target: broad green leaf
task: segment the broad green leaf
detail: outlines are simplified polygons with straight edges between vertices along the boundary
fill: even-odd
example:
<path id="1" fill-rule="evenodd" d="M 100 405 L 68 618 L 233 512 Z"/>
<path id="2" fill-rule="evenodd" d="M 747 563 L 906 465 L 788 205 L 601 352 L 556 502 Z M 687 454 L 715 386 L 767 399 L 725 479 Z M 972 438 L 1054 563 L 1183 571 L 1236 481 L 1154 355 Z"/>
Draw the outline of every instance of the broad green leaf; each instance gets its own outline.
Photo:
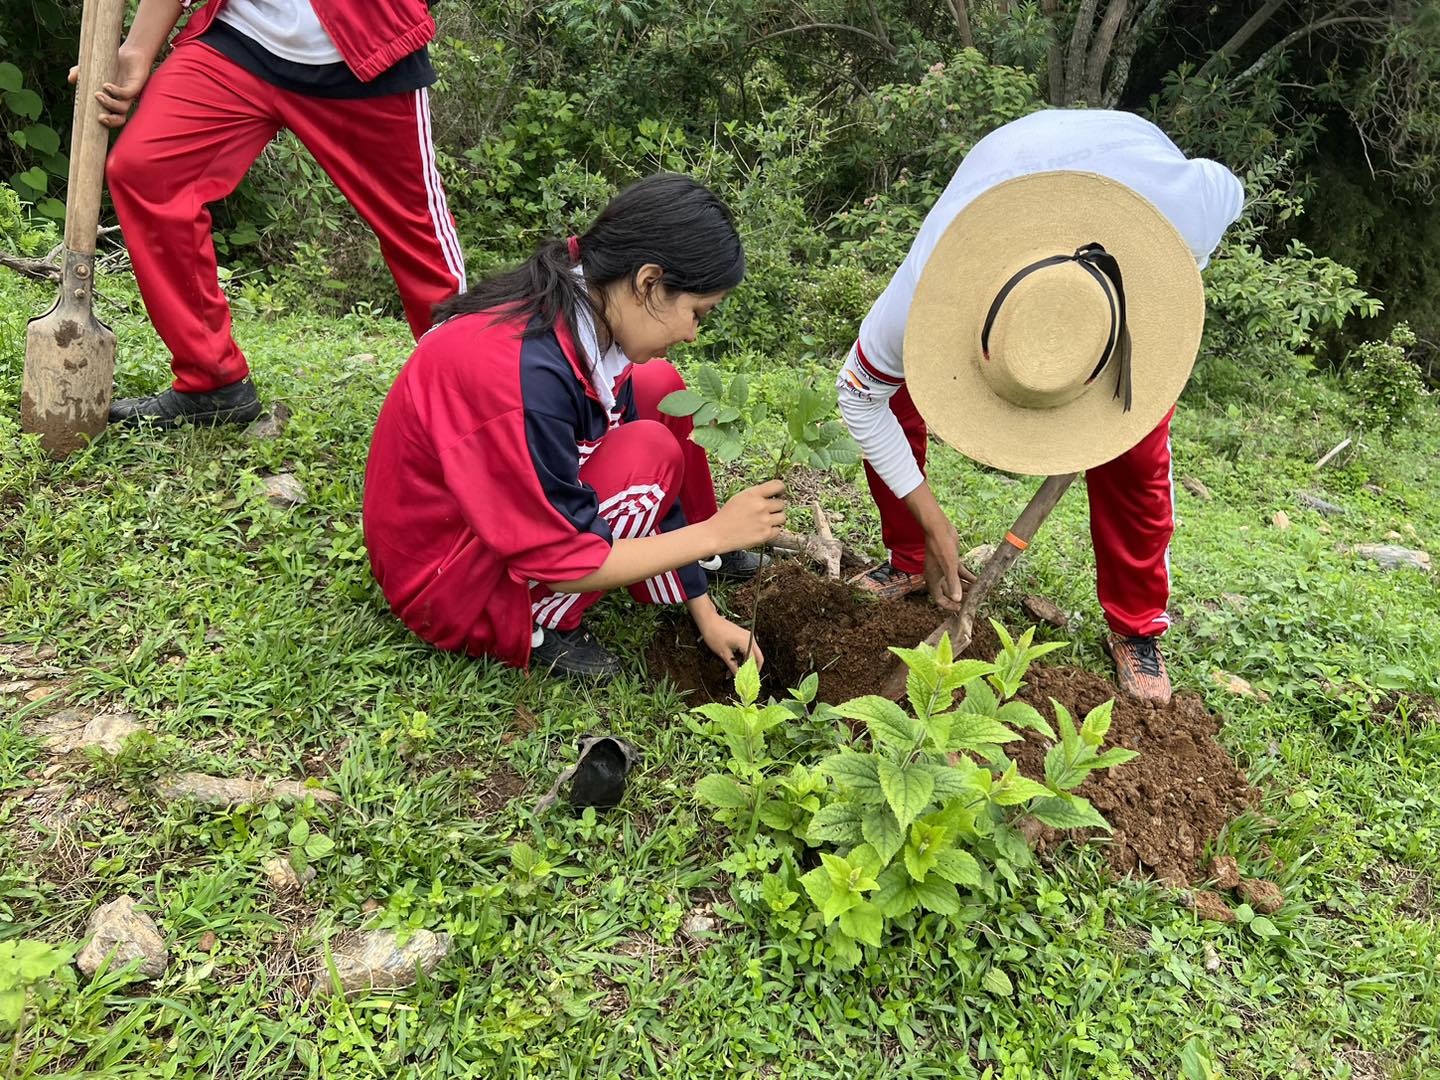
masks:
<path id="1" fill-rule="evenodd" d="M 1058 737 L 1053 729 L 1038 710 L 1026 702 L 1015 700 L 1008 702 L 994 714 L 996 719 L 1013 727 L 1026 728 L 1036 731 L 1052 741 Z"/>
<path id="2" fill-rule="evenodd" d="M 772 911 L 779 912 L 787 910 L 792 907 L 799 895 L 789 888 L 785 880 L 781 875 L 774 873 L 765 873 L 761 881 L 761 895 Z"/>
<path id="3" fill-rule="evenodd" d="M 863 900 L 840 914 L 840 929 L 856 940 L 876 947 L 880 946 L 884 919 L 881 911 L 874 903 Z"/>
<path id="4" fill-rule="evenodd" d="M 829 875 L 823 867 L 816 867 L 801 877 L 801 883 L 817 909 L 821 912 L 826 924 L 833 922 L 839 913 L 827 914 L 830 910 L 835 891 L 835 887 Z M 848 899 L 852 903 L 859 898 L 854 894 L 848 894 Z"/>
<path id="5" fill-rule="evenodd" d="M 882 796 L 878 771 L 878 759 L 873 756 L 846 749 L 832 755 L 821 762 L 820 768 L 835 780 L 837 785 L 862 797 L 874 795 L 876 802 Z"/>
<path id="6" fill-rule="evenodd" d="M 747 705 L 753 704 L 757 700 L 760 690 L 760 677 L 755 659 L 752 654 L 741 666 L 735 675 L 734 682 L 737 695 L 742 704 Z"/>
<path id="7" fill-rule="evenodd" d="M 309 859 L 321 859 L 331 854 L 335 848 L 335 841 L 325 833 L 313 833 L 304 844 L 304 852 Z"/>
<path id="8" fill-rule="evenodd" d="M 911 882 L 920 906 L 927 910 L 942 915 L 953 916 L 960 911 L 961 904 L 955 885 L 941 879 L 933 874 L 925 882 Z"/>
<path id="9" fill-rule="evenodd" d="M 997 996 L 1008 997 L 1014 993 L 1013 983 L 1006 973 L 998 967 L 993 967 L 987 970 L 981 981 L 982 987 L 988 992 Z"/>
<path id="10" fill-rule="evenodd" d="M 709 365 L 701 365 L 695 372 L 693 383 L 707 399 L 714 401 L 724 400 L 725 390 L 722 377 L 716 369 Z"/>
<path id="11" fill-rule="evenodd" d="M 0 992 L 0 1023 L 8 1025 L 15 1025 L 19 1021 L 24 1010 L 26 996 L 23 989 L 11 989 Z"/>
<path id="12" fill-rule="evenodd" d="M 882 864 L 888 864 L 905 842 L 905 834 L 892 810 L 886 804 L 867 809 L 861 822 L 863 839 L 874 848 Z"/>
<path id="13" fill-rule="evenodd" d="M 1079 785 L 1087 774 L 1087 770 L 1071 760 L 1071 753 L 1078 754 L 1088 749 L 1082 743 L 1070 748 L 1063 742 L 1050 748 L 1047 752 L 1044 764 L 1046 783 L 1055 789 L 1067 791 Z"/>
<path id="14" fill-rule="evenodd" d="M 992 689 L 985 682 L 978 682 L 968 688 L 962 701 L 956 711 L 963 714 L 970 714 L 994 718 L 998 716 L 998 701 Z"/>
<path id="15" fill-rule="evenodd" d="M 66 212 L 65 203 L 53 197 L 47 197 L 36 203 L 36 210 L 42 215 L 56 221 L 63 221 Z"/>
<path id="16" fill-rule="evenodd" d="M 693 421 L 696 426 L 705 426 L 713 423 L 720 418 L 720 406 L 712 402 L 707 402 L 693 415 Z"/>
<path id="17" fill-rule="evenodd" d="M 976 750 L 984 746 L 992 746 L 1015 741 L 1021 738 L 1019 734 L 997 720 L 984 716 L 955 713 L 952 717 L 947 750 Z"/>
<path id="18" fill-rule="evenodd" d="M 28 89 L 22 88 L 5 92 L 5 104 L 15 113 L 27 119 L 32 120 L 38 119 L 43 109 L 43 101 L 37 93 Z"/>
<path id="19" fill-rule="evenodd" d="M 938 861 L 938 856 L 935 850 L 920 851 L 915 845 L 912 838 L 912 842 L 907 842 L 902 849 L 904 865 L 911 878 L 917 882 L 923 882 L 935 867 Z"/>
<path id="20" fill-rule="evenodd" d="M 658 405 L 659 411 L 667 415 L 681 417 L 687 417 L 692 416 L 704 406 L 705 400 L 701 395 L 690 389 L 684 389 L 672 392 L 664 397 Z"/>
<path id="21" fill-rule="evenodd" d="M 881 788 L 901 827 L 908 827 L 911 821 L 922 813 L 929 802 L 934 788 L 934 778 L 928 768 L 927 763 L 917 762 L 907 766 L 901 766 L 887 760 L 881 760 L 878 767 Z"/>
<path id="22" fill-rule="evenodd" d="M 873 902 L 887 918 L 896 918 L 904 915 L 914 910 L 919 904 L 919 899 L 905 869 L 898 863 L 884 870 L 879 879 L 879 890 L 874 894 Z"/>
<path id="23" fill-rule="evenodd" d="M 956 799 L 964 800 L 967 805 L 983 798 L 987 790 L 979 785 L 980 768 L 970 759 L 962 757 L 956 766 L 931 765 L 934 782 L 933 798 L 945 805 Z"/>
<path id="24" fill-rule="evenodd" d="M 861 460 L 863 455 L 860 446 L 854 439 L 847 436 L 842 436 L 831 443 L 828 450 L 833 465 L 852 465 L 857 463 Z"/>
<path id="25" fill-rule="evenodd" d="M 1016 765 L 1012 764 L 1006 772 L 1003 778 L 992 787 L 991 798 L 996 804 L 1003 806 L 1019 805 L 1033 798 L 1042 798 L 1050 795 L 1050 790 L 1043 785 L 1019 774 Z"/>
<path id="26" fill-rule="evenodd" d="M 748 379 L 744 373 L 736 373 L 730 385 L 727 397 L 731 405 L 738 409 L 742 409 L 746 406 L 749 396 L 749 386 Z"/>
<path id="27" fill-rule="evenodd" d="M 1264 938 L 1272 938 L 1280 935 L 1280 931 L 1268 917 L 1261 915 L 1256 915 L 1249 923 L 1249 928 L 1258 935 Z"/>
<path id="28" fill-rule="evenodd" d="M 1129 762 L 1140 756 L 1139 752 L 1121 747 L 1116 747 L 1099 754 L 1092 764 L 1094 768 L 1112 768 Z"/>
<path id="29" fill-rule="evenodd" d="M 976 859 L 968 852 L 954 848 L 948 848 L 940 851 L 937 856 L 934 873 L 943 879 L 957 885 L 978 886 L 982 879 L 981 869 Z"/>
<path id="30" fill-rule="evenodd" d="M 807 831 L 807 840 L 813 845 L 829 843 L 845 846 L 853 845 L 863 840 L 860 810 L 853 804 L 844 800 L 836 800 L 825 805 L 813 815 Z"/>
<path id="31" fill-rule="evenodd" d="M 0 62 L 0 92 L 7 92 L 19 90 L 23 85 L 23 77 L 19 68 L 10 62 Z"/>
<path id="32" fill-rule="evenodd" d="M 1088 800 L 1072 795 L 1062 797 L 1053 795 L 1035 801 L 1027 807 L 1028 813 L 1045 824 L 1062 829 L 1071 829 L 1092 827 L 1112 831 L 1110 826 Z"/>
<path id="33" fill-rule="evenodd" d="M 880 746 L 908 752 L 919 745 L 923 732 L 920 721 L 910 716 L 894 702 L 879 696 L 872 695 L 854 699 L 834 707 L 837 713 L 847 718 L 865 722 L 873 739 Z"/>
<path id="34" fill-rule="evenodd" d="M 741 809 L 749 806 L 751 802 L 751 792 L 729 777 L 719 774 L 711 774 L 702 778 L 695 786 L 695 797 L 702 803 L 722 809 Z"/>
<path id="35" fill-rule="evenodd" d="M 994 670 L 995 664 L 986 661 L 962 659 L 949 664 L 947 669 L 943 671 L 942 689 L 948 692 L 957 690 L 963 687 L 981 685 L 976 681 Z"/>
<path id="36" fill-rule="evenodd" d="M 1113 698 L 1090 710 L 1081 726 L 1080 733 L 1083 740 L 1092 747 L 1098 747 L 1111 726 L 1114 703 Z"/>
<path id="37" fill-rule="evenodd" d="M 14 179 L 24 184 L 36 192 L 42 194 L 48 190 L 49 179 L 47 172 L 37 165 L 27 170 L 16 174 Z"/>
<path id="38" fill-rule="evenodd" d="M 812 672 L 803 679 L 799 687 L 790 689 L 791 696 L 796 700 L 807 705 L 814 701 L 818 690 L 818 674 Z"/>
<path id="39" fill-rule="evenodd" d="M 913 672 L 917 671 L 927 675 L 933 682 L 938 682 L 939 676 L 939 669 L 932 649 L 926 647 L 914 648 L 908 648 L 892 646 L 888 650 L 900 659 Z"/>
<path id="40" fill-rule="evenodd" d="M 51 155 L 58 152 L 60 145 L 60 136 L 53 128 L 43 124 L 37 124 L 26 127 L 23 132 L 28 147 L 44 155 Z"/>
<path id="41" fill-rule="evenodd" d="M 767 799 L 760 806 L 758 815 L 761 822 L 771 829 L 787 832 L 792 830 L 800 819 L 801 811 L 790 803 L 777 799 Z"/>
<path id="42" fill-rule="evenodd" d="M 292 824 L 288 834 L 288 841 L 293 846 L 303 846 L 310 835 L 310 829 L 307 821 L 300 817 Z"/>

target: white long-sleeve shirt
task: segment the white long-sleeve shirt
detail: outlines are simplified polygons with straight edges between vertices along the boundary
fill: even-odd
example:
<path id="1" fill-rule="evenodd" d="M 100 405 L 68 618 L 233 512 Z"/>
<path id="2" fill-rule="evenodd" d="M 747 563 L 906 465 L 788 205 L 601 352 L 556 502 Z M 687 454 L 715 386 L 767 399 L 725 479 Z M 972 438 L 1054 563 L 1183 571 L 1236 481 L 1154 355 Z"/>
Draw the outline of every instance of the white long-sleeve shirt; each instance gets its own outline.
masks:
<path id="1" fill-rule="evenodd" d="M 925 220 L 905 260 L 862 322 L 856 347 L 851 350 L 837 381 L 841 414 L 868 461 L 897 497 L 903 498 L 919 486 L 924 478 L 888 402 L 904 382 L 903 346 L 907 317 L 919 278 L 939 240 L 958 213 L 983 192 L 1013 177 L 1051 171 L 1093 172 L 1118 181 L 1155 205 L 1181 233 L 1202 269 L 1243 206 L 1244 189 L 1237 177 L 1221 164 L 1205 159 L 1190 159 L 1156 126 L 1135 114 L 1104 110 L 1045 110 L 1016 120 L 987 135 L 971 149 Z"/>

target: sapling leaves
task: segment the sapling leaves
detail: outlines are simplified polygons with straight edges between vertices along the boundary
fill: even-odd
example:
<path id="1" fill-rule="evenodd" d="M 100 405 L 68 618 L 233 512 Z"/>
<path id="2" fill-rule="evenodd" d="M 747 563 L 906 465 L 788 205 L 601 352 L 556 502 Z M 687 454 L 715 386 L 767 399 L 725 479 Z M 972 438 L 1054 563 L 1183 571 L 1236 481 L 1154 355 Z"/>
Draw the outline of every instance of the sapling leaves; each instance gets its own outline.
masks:
<path id="1" fill-rule="evenodd" d="M 881 696 L 860 697 L 833 707 L 816 703 L 817 680 L 808 677 L 783 703 L 759 704 L 760 683 L 751 663 L 734 678 L 740 704 L 699 706 L 709 724 L 699 728 L 731 749 L 726 771 L 703 777 L 695 795 L 746 840 L 722 865 L 732 874 L 731 895 L 781 934 L 799 935 L 818 915 L 826 930 L 816 957 L 843 968 L 859 962 L 861 945 L 881 946 L 889 920 L 913 918 L 918 910 L 954 918 L 966 902 L 995 902 L 1001 881 L 1019 888 L 1019 874 L 1033 859 L 1022 835 L 1005 823 L 1008 810 L 1022 807 L 1044 824 L 1063 829 L 1110 828 L 1092 804 L 1071 792 L 1092 770 L 1126 762 L 1136 755 L 1123 747 L 1099 752 L 1111 722 L 1111 704 L 1092 710 L 1078 726 L 1062 706 L 1055 704 L 1059 741 L 1046 755 L 1044 784 L 1023 775 L 999 748 L 1020 738 L 1018 727 L 1054 734 L 1033 706 L 1006 698 L 1021 683 L 1032 656 L 1051 647 L 1032 645 L 1032 631 L 1013 639 L 997 627 L 1006 650 L 996 663 L 954 659 L 947 637 L 938 646 L 894 650 L 909 666 L 908 709 Z M 868 733 L 829 753 L 813 768 L 802 760 L 784 769 L 767 739 L 777 727 L 829 715 L 863 722 Z M 820 865 L 800 874 L 807 847 L 819 855 Z M 803 753 L 815 744 L 791 742 L 789 753 Z"/>
<path id="2" fill-rule="evenodd" d="M 880 784 L 888 804 L 902 828 L 906 826 L 924 811 L 930 800 L 934 786 L 934 778 L 924 762 L 915 762 L 904 766 L 883 758 L 879 763 L 879 774 Z"/>

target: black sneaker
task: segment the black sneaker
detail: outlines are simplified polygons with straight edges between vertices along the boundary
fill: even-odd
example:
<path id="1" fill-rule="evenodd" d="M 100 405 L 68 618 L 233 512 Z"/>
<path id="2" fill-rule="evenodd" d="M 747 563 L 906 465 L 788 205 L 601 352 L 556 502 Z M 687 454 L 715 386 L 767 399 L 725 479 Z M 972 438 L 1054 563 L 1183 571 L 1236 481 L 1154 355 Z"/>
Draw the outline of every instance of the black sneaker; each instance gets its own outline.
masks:
<path id="1" fill-rule="evenodd" d="M 546 629 L 537 631 L 541 636 L 540 644 L 532 645 L 531 665 L 542 670 L 551 671 L 564 675 L 593 678 L 612 678 L 621 672 L 621 662 L 597 640 L 583 625 L 569 631 Z"/>
<path id="2" fill-rule="evenodd" d="M 184 423 L 206 426 L 229 424 L 246 424 L 260 416 L 263 407 L 249 377 L 208 392 L 186 393 L 171 388 L 155 396 L 122 399 L 112 402 L 109 414 L 110 424 L 150 424 L 164 428 L 172 428 Z"/>
<path id="3" fill-rule="evenodd" d="M 769 556 L 746 550 L 738 550 L 700 561 L 700 565 L 706 572 L 709 577 L 715 580 L 741 582 L 750 580 L 766 565 L 770 562 Z"/>

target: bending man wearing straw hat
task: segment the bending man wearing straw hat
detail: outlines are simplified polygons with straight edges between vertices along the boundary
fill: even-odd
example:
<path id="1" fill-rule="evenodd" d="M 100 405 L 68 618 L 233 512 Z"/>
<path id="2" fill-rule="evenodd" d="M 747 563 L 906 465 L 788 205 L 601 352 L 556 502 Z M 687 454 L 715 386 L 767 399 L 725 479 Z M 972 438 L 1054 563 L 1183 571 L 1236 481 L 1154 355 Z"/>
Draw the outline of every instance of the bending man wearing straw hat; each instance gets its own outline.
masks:
<path id="1" fill-rule="evenodd" d="M 1213 161 L 1187 158 L 1158 127 L 1132 114 L 1098 110 L 1049 110 L 1001 126 L 974 146 L 927 217 L 905 261 L 869 312 L 838 380 L 842 415 L 865 454 L 868 485 L 879 507 L 888 559 L 854 583 L 881 598 L 897 598 L 926 587 L 940 606 L 958 609 L 964 580 L 974 580 L 959 560 L 957 533 L 924 477 L 927 426 L 969 457 L 995 468 L 1039 476 L 1086 471 L 1099 599 L 1111 631 L 1107 642 L 1122 690 L 1139 700 L 1167 704 L 1172 691 L 1157 640 L 1169 624 L 1169 544 L 1174 527 L 1169 420 L 1194 363 L 1205 315 L 1200 270 L 1243 207 L 1243 186 L 1229 170 Z"/>

